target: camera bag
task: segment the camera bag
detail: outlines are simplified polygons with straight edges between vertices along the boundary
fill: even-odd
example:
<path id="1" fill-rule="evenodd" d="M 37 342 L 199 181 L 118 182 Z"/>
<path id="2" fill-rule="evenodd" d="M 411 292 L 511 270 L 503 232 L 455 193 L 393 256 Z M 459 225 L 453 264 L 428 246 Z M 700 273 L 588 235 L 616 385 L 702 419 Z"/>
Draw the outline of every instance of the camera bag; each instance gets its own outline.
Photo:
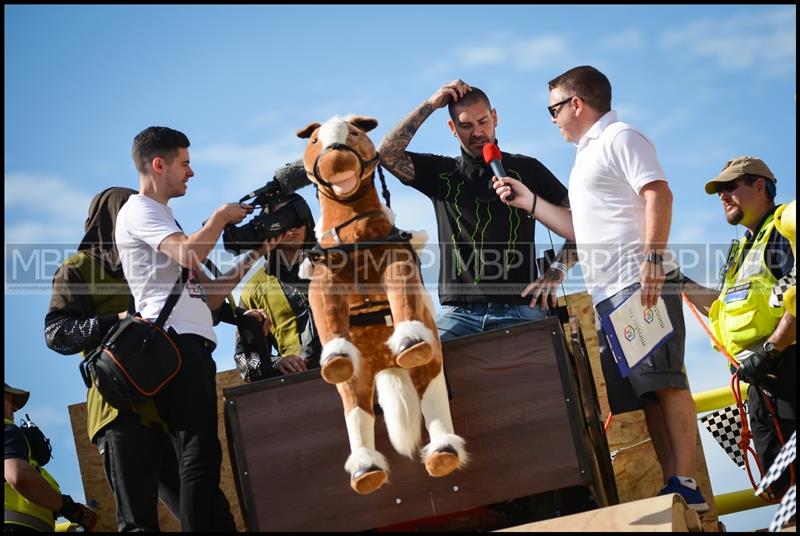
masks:
<path id="1" fill-rule="evenodd" d="M 165 330 L 164 325 L 178 300 L 188 277 L 188 270 L 184 267 L 155 323 L 151 322 L 134 313 L 134 304 L 132 296 L 127 316 L 116 323 L 105 336 L 99 346 L 86 356 L 79 368 L 87 388 L 93 383 L 106 401 L 117 409 L 127 409 L 160 392 L 179 371 L 182 363 L 182 354 L 172 338 L 177 334 L 171 327 Z"/>

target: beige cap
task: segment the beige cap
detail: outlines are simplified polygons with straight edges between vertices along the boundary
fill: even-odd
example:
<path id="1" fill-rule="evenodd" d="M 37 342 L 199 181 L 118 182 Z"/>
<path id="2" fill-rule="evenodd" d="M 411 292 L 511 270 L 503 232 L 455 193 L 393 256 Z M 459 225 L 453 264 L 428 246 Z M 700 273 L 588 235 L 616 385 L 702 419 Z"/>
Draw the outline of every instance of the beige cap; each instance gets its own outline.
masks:
<path id="1" fill-rule="evenodd" d="M 26 391 L 19 389 L 14 388 L 5 383 L 5 393 L 12 395 L 12 403 L 14 406 L 15 410 L 19 410 L 27 403 L 30 393 Z"/>
<path id="2" fill-rule="evenodd" d="M 716 183 L 733 181 L 745 175 L 750 175 L 772 179 L 775 183 L 777 180 L 766 164 L 760 159 L 756 157 L 746 156 L 741 156 L 728 161 L 723 168 L 718 176 L 706 183 L 705 188 L 706 193 L 711 194 L 717 193 L 717 188 Z"/>

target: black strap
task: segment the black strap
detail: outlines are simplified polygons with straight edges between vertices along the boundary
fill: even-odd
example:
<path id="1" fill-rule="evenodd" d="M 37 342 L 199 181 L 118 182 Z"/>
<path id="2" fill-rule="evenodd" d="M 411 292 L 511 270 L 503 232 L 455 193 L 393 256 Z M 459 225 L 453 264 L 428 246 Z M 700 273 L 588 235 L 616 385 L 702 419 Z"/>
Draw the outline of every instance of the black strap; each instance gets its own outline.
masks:
<path id="1" fill-rule="evenodd" d="M 237 325 L 237 317 L 243 313 L 244 309 L 238 307 L 233 303 L 232 294 L 228 292 L 222 305 L 217 310 L 212 311 L 212 315 L 216 318 L 215 323 L 222 322 L 233 325 Z M 203 262 L 204 266 L 206 266 L 215 278 L 219 277 L 222 273 L 219 269 L 210 259 L 206 258 Z M 224 307 L 227 302 L 228 307 Z"/>
<path id="2" fill-rule="evenodd" d="M 417 257 L 416 253 L 410 242 L 413 235 L 406 231 L 402 231 L 394 227 L 388 236 L 382 239 L 370 240 L 365 240 L 353 243 L 346 243 L 333 246 L 326 248 L 322 248 L 318 242 L 306 253 L 307 257 L 314 263 L 319 262 L 324 259 L 329 252 L 348 253 L 357 249 L 368 249 L 375 246 L 385 245 L 392 242 L 406 242 L 407 247 L 411 250 L 416 260 Z"/>
<path id="3" fill-rule="evenodd" d="M 174 285 L 170 294 L 155 323 L 157 325 L 163 328 L 166 321 L 179 299 L 185 284 L 188 279 L 189 269 L 182 267 L 180 276 Z"/>
<path id="4" fill-rule="evenodd" d="M 380 164 L 376 166 L 382 187 L 382 195 L 385 201 L 387 208 L 391 208 L 390 201 L 390 193 L 387 187 L 382 168 Z"/>
<path id="5" fill-rule="evenodd" d="M 392 314 L 391 309 L 385 309 L 367 313 L 361 313 L 349 316 L 350 326 L 391 325 L 387 323 L 386 318 L 392 319 Z"/>

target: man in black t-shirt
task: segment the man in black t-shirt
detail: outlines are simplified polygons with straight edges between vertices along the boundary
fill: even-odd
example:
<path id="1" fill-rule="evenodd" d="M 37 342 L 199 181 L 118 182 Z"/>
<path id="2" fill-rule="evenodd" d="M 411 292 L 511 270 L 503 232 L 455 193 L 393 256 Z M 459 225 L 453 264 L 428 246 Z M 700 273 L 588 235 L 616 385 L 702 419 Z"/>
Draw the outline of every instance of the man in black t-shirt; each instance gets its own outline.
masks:
<path id="1" fill-rule="evenodd" d="M 403 182 L 430 198 L 435 210 L 441 254 L 439 282 L 439 295 L 443 310 L 437 321 L 440 337 L 444 340 L 544 317 L 548 301 L 545 293 L 540 308 L 534 308 L 538 297 L 526 298 L 537 275 L 535 260 L 534 223 L 528 212 L 502 204 L 492 187 L 493 173 L 482 157 L 483 145 L 496 142 L 497 115 L 483 91 L 458 79 L 445 85 L 413 111 L 384 138 L 379 149 L 382 164 Z M 567 205 L 567 190 L 545 166 L 536 159 L 522 155 L 501 153 L 506 174 L 521 181 L 539 196 L 542 204 Z M 422 123 L 437 109 L 446 105 L 450 112 L 449 128 L 460 144 L 462 154 L 458 158 L 405 151 L 407 146 Z"/>

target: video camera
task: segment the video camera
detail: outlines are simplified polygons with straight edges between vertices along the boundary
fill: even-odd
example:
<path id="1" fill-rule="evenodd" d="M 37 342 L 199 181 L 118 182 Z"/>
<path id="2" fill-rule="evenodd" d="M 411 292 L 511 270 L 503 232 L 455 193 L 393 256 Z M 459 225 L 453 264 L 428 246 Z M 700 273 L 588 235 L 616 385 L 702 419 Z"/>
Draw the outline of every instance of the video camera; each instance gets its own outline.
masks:
<path id="1" fill-rule="evenodd" d="M 297 160 L 276 171 L 274 177 L 264 186 L 239 199 L 239 203 L 247 203 L 262 208 L 261 212 L 247 223 L 240 226 L 230 225 L 226 226 L 223 233 L 223 243 L 225 250 L 238 254 L 245 250 L 258 248 L 266 239 L 278 236 L 289 229 L 299 226 L 313 218 L 309 206 L 302 197 L 293 192 L 311 183 L 306 174 L 302 160 Z"/>

